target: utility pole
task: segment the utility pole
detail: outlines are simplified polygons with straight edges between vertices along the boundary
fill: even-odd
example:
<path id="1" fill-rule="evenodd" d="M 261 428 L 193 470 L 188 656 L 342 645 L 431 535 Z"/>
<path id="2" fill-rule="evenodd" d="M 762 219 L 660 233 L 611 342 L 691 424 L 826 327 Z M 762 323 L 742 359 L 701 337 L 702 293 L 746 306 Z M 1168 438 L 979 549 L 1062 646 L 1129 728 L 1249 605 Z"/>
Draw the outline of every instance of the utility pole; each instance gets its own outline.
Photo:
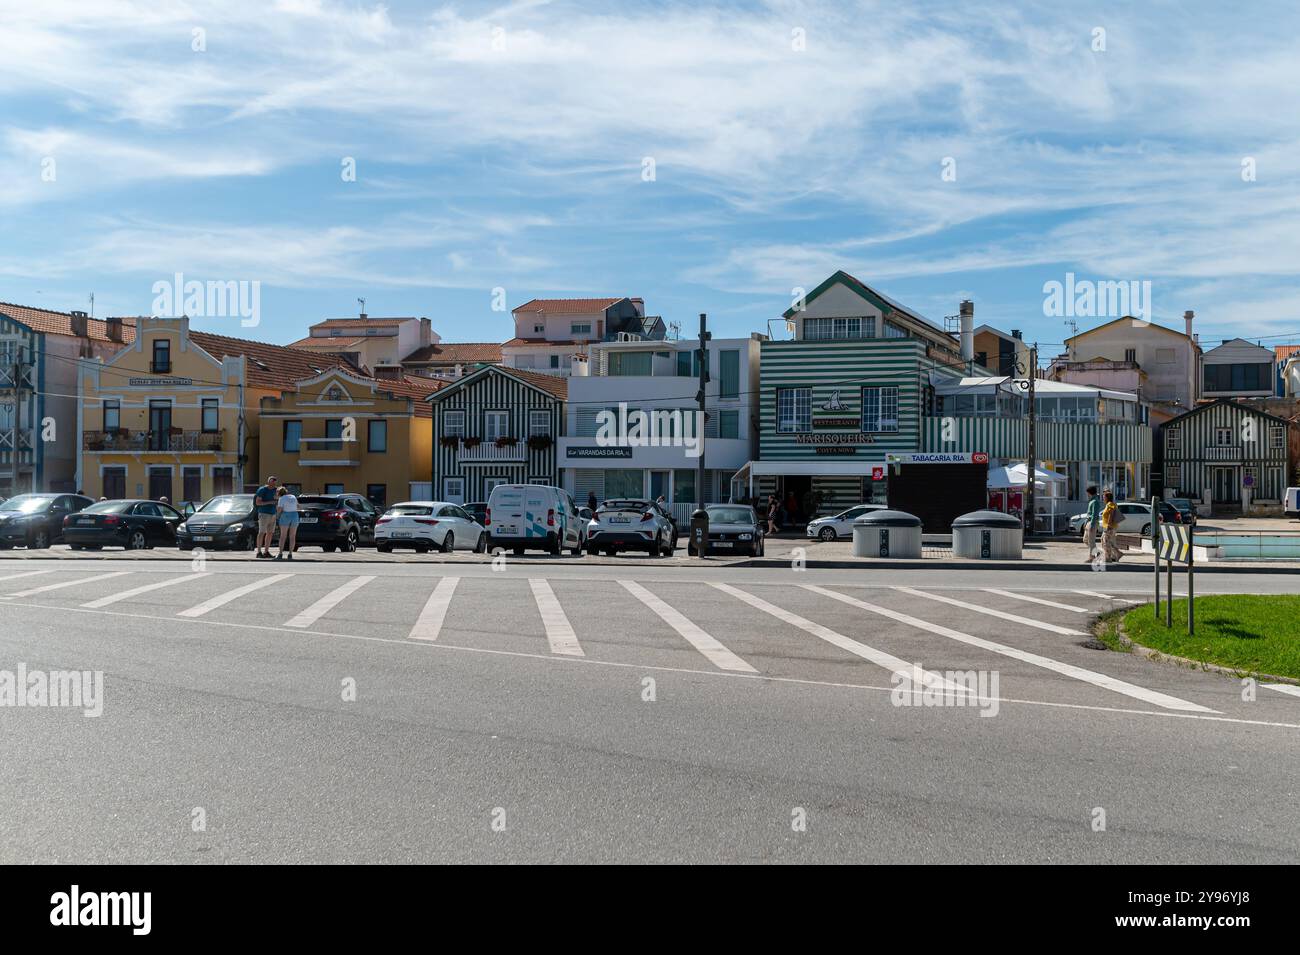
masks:
<path id="1" fill-rule="evenodd" d="M 699 408 L 698 425 L 700 432 L 698 436 L 700 452 L 697 465 L 697 508 L 704 507 L 705 455 L 706 405 L 707 385 L 710 379 L 707 344 L 712 335 L 707 330 L 707 318 L 705 313 L 700 313 L 699 342 L 699 389 L 696 397 Z"/>
<path id="2" fill-rule="evenodd" d="M 11 495 L 22 493 L 20 487 L 21 447 L 22 389 L 23 371 L 22 348 L 15 340 L 12 365 L 10 369 L 13 403 L 11 435 L 11 474 L 10 485 Z"/>
<path id="3" fill-rule="evenodd" d="M 1025 515 L 1025 537 L 1033 536 L 1035 527 L 1036 446 L 1036 417 L 1035 384 L 1038 360 L 1037 343 L 1029 350 L 1028 385 L 1028 459 Z"/>

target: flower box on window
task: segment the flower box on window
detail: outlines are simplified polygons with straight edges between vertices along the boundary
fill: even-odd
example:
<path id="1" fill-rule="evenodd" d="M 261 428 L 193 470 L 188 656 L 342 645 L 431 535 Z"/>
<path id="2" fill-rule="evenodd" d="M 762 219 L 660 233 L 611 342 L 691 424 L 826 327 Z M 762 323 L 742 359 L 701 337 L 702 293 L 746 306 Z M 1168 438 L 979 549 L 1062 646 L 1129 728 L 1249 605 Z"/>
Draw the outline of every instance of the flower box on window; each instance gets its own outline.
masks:
<path id="1" fill-rule="evenodd" d="M 503 435 L 495 438 L 495 445 L 501 448 L 517 446 L 518 440 L 516 437 Z"/>
<path id="2" fill-rule="evenodd" d="M 454 435 L 445 435 L 439 438 L 440 445 L 445 448 L 455 448 L 461 441 L 461 437 Z"/>
<path id="3" fill-rule="evenodd" d="M 482 439 L 478 437 L 465 436 L 460 439 L 464 448 L 472 448 L 476 447 L 480 444 Z"/>

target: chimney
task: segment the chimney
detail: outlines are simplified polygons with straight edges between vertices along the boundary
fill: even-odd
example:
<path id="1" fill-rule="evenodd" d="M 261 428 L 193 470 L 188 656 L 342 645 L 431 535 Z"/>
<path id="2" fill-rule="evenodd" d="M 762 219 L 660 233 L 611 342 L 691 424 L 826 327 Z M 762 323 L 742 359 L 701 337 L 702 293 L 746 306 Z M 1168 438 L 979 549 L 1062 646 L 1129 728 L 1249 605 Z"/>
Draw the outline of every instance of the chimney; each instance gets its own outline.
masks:
<path id="1" fill-rule="evenodd" d="M 639 297 L 634 297 L 629 299 L 634 304 L 635 314 L 639 317 L 645 317 L 644 299 Z"/>
<path id="2" fill-rule="evenodd" d="M 404 377 L 403 372 L 403 367 L 399 364 L 377 364 L 374 368 L 373 374 L 376 379 L 385 380 L 400 380 Z"/>
<path id="3" fill-rule="evenodd" d="M 972 300 L 962 300 L 959 307 L 960 321 L 960 354 L 963 361 L 972 361 L 974 357 L 974 306 Z"/>
<path id="4" fill-rule="evenodd" d="M 1012 338 L 1018 340 L 1022 340 L 1022 331 L 1018 329 L 1012 329 L 1010 333 Z"/>
<path id="5" fill-rule="evenodd" d="M 1185 333 L 1190 340 L 1193 336 L 1193 327 L 1194 311 L 1190 310 L 1184 311 Z"/>
<path id="6" fill-rule="evenodd" d="M 81 338 L 87 337 L 88 333 L 88 314 L 84 311 L 79 311 L 75 310 L 70 312 L 70 326 L 71 334 L 76 337 Z"/>
<path id="7" fill-rule="evenodd" d="M 419 342 L 421 347 L 426 347 L 432 344 L 431 335 L 431 321 L 425 317 L 420 317 L 420 335 Z"/>
<path id="8" fill-rule="evenodd" d="M 123 322 L 121 317 L 110 317 L 106 319 L 106 334 L 109 340 L 116 342 L 123 342 Z"/>

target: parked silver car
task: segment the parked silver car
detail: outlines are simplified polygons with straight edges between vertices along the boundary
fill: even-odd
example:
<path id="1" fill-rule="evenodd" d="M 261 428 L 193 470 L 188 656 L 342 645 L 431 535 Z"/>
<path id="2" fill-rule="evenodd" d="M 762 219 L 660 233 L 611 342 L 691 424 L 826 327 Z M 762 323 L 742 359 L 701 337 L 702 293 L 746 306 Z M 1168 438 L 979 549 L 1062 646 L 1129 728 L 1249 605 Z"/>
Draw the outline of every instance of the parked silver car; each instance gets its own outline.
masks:
<path id="1" fill-rule="evenodd" d="M 598 507 L 587 528 L 586 545 L 588 553 L 595 554 L 602 551 L 611 557 L 623 550 L 643 550 L 654 556 L 672 556 L 676 543 L 675 526 L 666 510 L 655 502 L 645 499 L 616 499 L 606 501 Z"/>
<path id="2" fill-rule="evenodd" d="M 1120 533 L 1135 533 L 1147 537 L 1151 532 L 1151 503 L 1135 502 L 1118 502 L 1116 505 L 1120 513 L 1122 523 L 1115 529 Z M 1182 523 L 1182 518 L 1177 509 L 1162 500 L 1160 504 L 1161 522 L 1173 524 Z M 1071 516 L 1069 523 L 1072 533 L 1082 534 L 1087 515 L 1084 513 Z"/>
<path id="3" fill-rule="evenodd" d="M 853 522 L 856 518 L 872 511 L 887 509 L 887 504 L 859 504 L 833 516 L 815 519 L 807 524 L 807 538 L 828 542 L 840 539 L 852 539 L 853 531 Z"/>

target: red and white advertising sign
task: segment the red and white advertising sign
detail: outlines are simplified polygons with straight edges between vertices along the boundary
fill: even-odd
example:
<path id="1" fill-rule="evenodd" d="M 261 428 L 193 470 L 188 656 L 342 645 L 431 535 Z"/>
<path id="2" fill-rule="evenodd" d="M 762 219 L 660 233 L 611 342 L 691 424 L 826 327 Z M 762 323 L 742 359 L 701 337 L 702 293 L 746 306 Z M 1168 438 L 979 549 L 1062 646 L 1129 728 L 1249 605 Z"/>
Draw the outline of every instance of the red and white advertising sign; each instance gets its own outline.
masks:
<path id="1" fill-rule="evenodd" d="M 885 469 L 882 467 L 872 467 L 872 481 L 878 481 L 883 480 L 885 476 Z"/>
<path id="2" fill-rule="evenodd" d="M 972 463 L 977 464 L 988 464 L 988 453 L 977 452 L 972 454 Z"/>

